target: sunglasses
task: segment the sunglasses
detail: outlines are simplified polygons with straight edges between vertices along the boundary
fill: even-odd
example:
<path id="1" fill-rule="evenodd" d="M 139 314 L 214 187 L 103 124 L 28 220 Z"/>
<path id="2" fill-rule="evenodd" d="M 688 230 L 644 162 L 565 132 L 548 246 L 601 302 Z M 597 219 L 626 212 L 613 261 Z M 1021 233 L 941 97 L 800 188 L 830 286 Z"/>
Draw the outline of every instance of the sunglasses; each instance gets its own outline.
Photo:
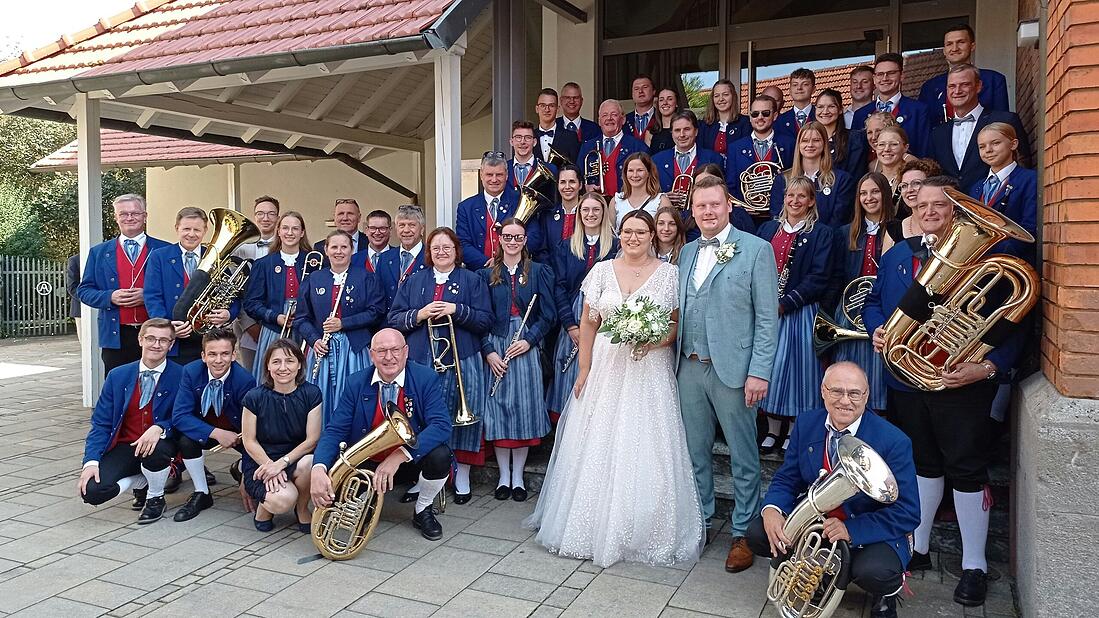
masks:
<path id="1" fill-rule="evenodd" d="M 750 112 L 750 117 L 755 118 L 762 116 L 762 117 L 767 118 L 772 115 L 772 110 L 756 110 Z"/>

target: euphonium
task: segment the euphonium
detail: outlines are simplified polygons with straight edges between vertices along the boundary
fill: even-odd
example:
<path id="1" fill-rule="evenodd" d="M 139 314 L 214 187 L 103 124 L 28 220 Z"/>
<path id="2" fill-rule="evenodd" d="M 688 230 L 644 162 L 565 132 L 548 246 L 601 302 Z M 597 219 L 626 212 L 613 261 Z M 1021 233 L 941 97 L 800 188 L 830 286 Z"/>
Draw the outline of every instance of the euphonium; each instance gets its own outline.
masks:
<path id="1" fill-rule="evenodd" d="M 944 193 L 955 205 L 954 220 L 944 237 L 938 240 L 928 260 L 884 326 L 883 362 L 886 368 L 899 379 L 923 390 L 943 390 L 942 374 L 962 362 L 979 362 L 1008 333 L 1015 329 L 1037 301 L 1039 278 L 1033 267 L 1018 257 L 1003 255 L 983 255 L 997 243 L 1009 237 L 1024 242 L 1034 242 L 1033 236 L 1010 219 L 951 187 L 944 187 Z M 1000 300 L 1004 284 L 1010 289 L 1007 298 Z"/>
<path id="2" fill-rule="evenodd" d="M 840 326 L 823 310 L 818 311 L 814 319 L 813 330 L 813 342 L 815 354 L 819 355 L 832 346 L 842 341 L 865 339 L 869 338 L 861 315 L 865 300 L 873 286 L 876 278 L 872 276 L 862 276 L 854 279 L 845 286 L 840 303 L 840 311 L 842 315 L 854 328 L 848 329 Z"/>
<path id="3" fill-rule="evenodd" d="M 428 323 L 428 333 L 433 367 L 437 373 L 445 373 L 448 369 L 454 368 L 458 395 L 458 403 L 456 415 L 452 425 L 457 427 L 471 425 L 477 423 L 480 419 L 475 416 L 467 403 L 458 354 L 453 319 L 451 315 L 447 315 L 444 319 L 429 318 Z M 436 336 L 436 329 L 447 328 L 447 334 L 440 336 Z M 444 359 L 448 352 L 453 356 L 453 363 L 447 364 Z"/>
<path id="4" fill-rule="evenodd" d="M 607 170 L 607 164 L 599 147 L 597 147 L 585 155 L 582 168 L 584 176 L 584 184 L 597 186 L 599 193 L 605 193 L 604 174 Z"/>
<path id="5" fill-rule="evenodd" d="M 374 472 L 358 467 L 376 455 L 402 445 L 415 448 L 416 438 L 408 419 L 411 415 L 411 400 L 406 399 L 407 417 L 392 402 L 386 405 L 386 420 L 349 449 L 345 443 L 341 443 L 339 457 L 329 472 L 335 498 L 331 506 L 315 508 L 312 516 L 311 537 L 319 552 L 329 560 L 346 560 L 355 557 L 368 542 L 376 526 L 382 510 L 384 495 L 375 492 L 373 485 Z"/>
<path id="6" fill-rule="evenodd" d="M 829 474 L 822 469 L 818 478 L 809 489 L 805 498 L 793 510 L 784 523 L 783 532 L 792 544 L 786 556 L 772 559 L 768 585 L 767 596 L 784 618 L 828 618 L 840 604 L 849 580 L 850 560 L 848 542 L 829 543 L 823 532 L 823 522 L 829 512 L 860 492 L 883 504 L 892 504 L 899 496 L 897 483 L 887 463 L 866 443 L 852 435 L 844 435 L 839 441 L 836 466 Z"/>
<path id="7" fill-rule="evenodd" d="M 551 187 L 554 180 L 554 175 L 544 163 L 534 161 L 534 167 L 519 189 L 520 197 L 514 216 L 525 225 L 534 217 L 537 212 L 551 201 L 543 190 L 547 184 Z"/>
<path id="8" fill-rule="evenodd" d="M 235 258 L 230 255 L 240 245 L 259 236 L 259 228 L 242 214 L 223 208 L 212 208 L 208 215 L 213 231 L 212 239 L 193 273 L 187 286 L 173 308 L 173 320 L 190 323 L 194 331 L 201 336 L 215 327 L 206 322 L 206 315 L 212 311 L 226 309 L 243 293 L 250 271 L 252 260 Z"/>

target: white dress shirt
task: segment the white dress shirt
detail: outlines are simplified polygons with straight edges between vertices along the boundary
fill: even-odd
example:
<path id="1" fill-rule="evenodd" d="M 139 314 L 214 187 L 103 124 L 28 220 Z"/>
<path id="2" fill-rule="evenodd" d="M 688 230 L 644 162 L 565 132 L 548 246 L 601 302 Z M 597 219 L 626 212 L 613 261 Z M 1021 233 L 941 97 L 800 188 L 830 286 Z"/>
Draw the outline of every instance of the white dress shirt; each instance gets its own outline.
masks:
<path id="1" fill-rule="evenodd" d="M 554 135 L 544 135 L 537 137 L 543 160 L 548 159 L 549 155 L 549 151 L 552 146 L 552 142 L 555 136 L 555 132 Z M 556 131 L 556 124 L 552 124 L 548 128 L 539 126 L 537 130 L 546 131 Z"/>
<path id="2" fill-rule="evenodd" d="M 442 272 L 435 268 L 433 270 L 434 278 L 436 285 L 442 285 L 447 283 L 449 279 L 450 275 L 453 271 L 447 272 Z"/>
<path id="3" fill-rule="evenodd" d="M 828 445 L 831 433 L 844 430 L 837 430 L 831 422 L 830 415 L 826 415 L 824 424 L 826 429 L 824 445 L 824 453 L 826 454 L 821 456 L 823 462 L 823 458 L 828 452 Z M 855 436 L 861 424 L 862 414 L 857 419 L 845 428 L 843 429 L 848 431 L 849 435 Z M 786 516 L 777 505 L 769 504 L 763 507 L 761 511 L 768 509 L 773 509 Z"/>
<path id="4" fill-rule="evenodd" d="M 992 172 L 991 170 L 985 180 L 994 175 L 997 176 L 1000 182 L 1000 187 L 1004 187 L 1007 183 L 1010 175 L 1017 167 L 1017 163 L 1013 161 L 1003 168 L 998 172 Z"/>
<path id="5" fill-rule="evenodd" d="M 696 290 L 700 290 L 717 262 L 716 248 L 711 246 L 700 247 L 695 262 L 695 266 L 692 275 L 692 280 Z M 719 246 L 725 243 L 732 229 L 731 222 L 715 236 L 719 242 Z"/>
<path id="6" fill-rule="evenodd" d="M 953 124 L 952 129 L 952 148 L 955 161 L 960 170 L 966 153 L 966 152 L 974 134 L 977 122 L 983 110 L 983 106 L 978 103 L 975 108 L 966 115 L 957 117 L 973 116 L 973 120 L 965 122 Z"/>

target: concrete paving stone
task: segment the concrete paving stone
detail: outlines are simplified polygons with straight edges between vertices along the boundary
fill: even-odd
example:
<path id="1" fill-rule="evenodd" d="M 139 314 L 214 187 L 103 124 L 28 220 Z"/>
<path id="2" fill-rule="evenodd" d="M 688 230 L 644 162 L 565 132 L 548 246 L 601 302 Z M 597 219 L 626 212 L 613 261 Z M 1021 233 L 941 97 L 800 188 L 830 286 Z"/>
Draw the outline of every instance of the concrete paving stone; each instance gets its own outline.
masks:
<path id="1" fill-rule="evenodd" d="M 832 615 L 835 618 L 861 618 L 868 613 L 868 600 L 865 594 L 852 588 L 844 596 L 840 604 Z M 774 605 L 764 599 L 764 605 L 760 614 L 760 618 L 782 618 L 782 616 Z M 900 609 L 903 615 L 907 616 L 907 613 Z"/>
<path id="2" fill-rule="evenodd" d="M 105 507 L 85 507 L 85 515 L 90 518 L 110 521 L 125 525 L 136 524 L 140 512 L 133 511 L 130 505 L 132 500 L 132 494 L 128 494 L 110 502 L 111 506 Z"/>
<path id="3" fill-rule="evenodd" d="M 46 528 L 46 526 L 12 519 L 0 520 L 0 536 L 11 538 L 18 538 L 31 535 Z"/>
<path id="4" fill-rule="evenodd" d="M 725 571 L 723 561 L 701 560 L 691 571 L 669 602 L 670 606 L 706 613 L 737 618 L 757 618 L 766 602 L 766 586 L 768 571 L 765 559 L 756 558 L 754 566 L 740 573 L 730 574 Z"/>
<path id="5" fill-rule="evenodd" d="M 467 527 L 464 532 L 477 535 L 519 542 L 524 541 L 532 536 L 534 531 L 523 528 L 521 524 L 523 519 L 533 510 L 533 503 L 528 502 L 517 508 L 510 505 L 519 503 L 504 503 Z"/>
<path id="6" fill-rule="evenodd" d="M 30 492 L 9 497 L 7 500 L 8 501 L 31 506 L 37 508 L 45 507 L 63 500 L 64 498 L 57 496 L 34 492 Z M 5 477 L 10 479 L 12 477 Z"/>
<path id="7" fill-rule="evenodd" d="M 522 544 L 502 559 L 491 568 L 491 572 L 507 575 L 551 583 L 557 585 L 562 583 L 582 564 L 581 560 L 561 557 L 550 553 L 542 546 L 532 540 Z"/>
<path id="8" fill-rule="evenodd" d="M 629 614 L 634 617 L 658 616 L 676 591 L 675 587 L 611 575 L 604 572 L 597 576 L 579 596 L 571 603 L 562 616 L 603 616 L 621 614 L 624 607 L 630 607 Z"/>
<path id="9" fill-rule="evenodd" d="M 239 588 L 217 583 L 199 587 L 169 602 L 147 615 L 166 618 L 177 618 L 181 616 L 195 616 L 208 615 L 233 616 L 249 610 L 264 600 L 267 595 L 261 592 Z"/>
<path id="10" fill-rule="evenodd" d="M 312 557 L 317 555 L 316 549 L 311 540 L 305 537 L 300 537 L 282 545 L 270 552 L 257 558 L 251 565 L 254 567 L 292 575 L 305 576 L 323 567 L 328 562 L 322 558 L 300 562 L 299 560 Z"/>
<path id="11" fill-rule="evenodd" d="M 442 618 L 446 617 L 463 618 L 473 616 L 511 618 L 517 616 L 526 616 L 535 610 L 538 604 L 530 601 L 473 590 L 467 589 L 462 591 L 441 608 L 432 616 Z"/>
<path id="12" fill-rule="evenodd" d="M 196 536 L 209 529 L 220 525 L 232 517 L 232 514 L 212 509 L 203 512 L 193 519 L 183 522 L 176 522 L 171 519 L 174 513 L 174 509 L 165 510 L 164 518 L 160 521 L 147 525 L 143 525 L 125 535 L 118 538 L 122 541 L 152 547 L 164 547 L 173 545 Z M 233 550 L 237 549 L 234 545 Z"/>
<path id="13" fill-rule="evenodd" d="M 689 572 L 675 568 L 659 566 L 652 566 L 645 564 L 629 562 L 619 562 L 607 568 L 602 572 L 624 577 L 673 586 L 679 586 L 686 578 Z"/>
<path id="14" fill-rule="evenodd" d="M 13 472 L 12 475 L 18 477 L 35 481 L 39 481 L 61 475 L 71 475 L 74 480 L 78 477 L 79 466 L 75 465 L 76 462 L 68 459 L 59 461 L 49 461 L 43 464 L 26 468 Z M 35 495 L 42 496 L 51 500 L 45 504 L 50 504 L 60 497 L 51 495 L 36 493 Z"/>
<path id="15" fill-rule="evenodd" d="M 26 564 L 26 566 L 32 569 L 38 569 L 64 558 L 67 554 L 58 552 L 53 554 L 48 555 Z"/>
<path id="16" fill-rule="evenodd" d="M 361 615 L 365 615 L 380 618 L 426 618 L 438 610 L 439 606 L 432 604 L 380 593 L 375 591 L 367 594 L 346 609 Z"/>
<path id="17" fill-rule="evenodd" d="M 183 587 L 189 586 L 197 582 L 201 578 L 194 574 L 190 574 L 182 577 L 172 582 L 175 585 Z"/>
<path id="18" fill-rule="evenodd" d="M 230 553 L 236 547 L 228 544 L 197 538 L 192 538 L 171 544 L 166 544 L 164 549 L 133 562 L 103 578 L 105 580 L 146 590 L 153 590 L 160 586 L 177 579 Z"/>
<path id="19" fill-rule="evenodd" d="M 378 586 L 376 591 L 401 597 L 440 605 L 444 604 L 487 571 L 499 559 L 491 555 L 444 546 L 440 546 L 417 561 L 409 567 Z"/>
<path id="20" fill-rule="evenodd" d="M 364 567 L 374 570 L 390 573 L 396 573 L 403 570 L 413 563 L 415 559 L 409 557 L 386 553 L 369 549 L 364 549 L 354 558 L 343 563 L 346 564 Z"/>
<path id="21" fill-rule="evenodd" d="M 586 560 L 578 567 L 578 571 L 587 573 L 598 574 L 602 572 L 602 567 L 597 566 L 590 560 Z"/>
<path id="22" fill-rule="evenodd" d="M 165 584 L 151 591 L 147 592 L 143 595 L 134 601 L 140 604 L 146 605 L 164 598 L 176 592 L 180 588 L 172 584 Z"/>
<path id="23" fill-rule="evenodd" d="M 200 579 L 199 583 L 203 585 L 213 583 L 218 581 L 233 571 L 227 569 L 220 569 Z"/>
<path id="24" fill-rule="evenodd" d="M 53 597 L 10 615 L 21 618 L 40 618 L 44 616 L 63 616 L 67 618 L 90 618 L 102 615 L 108 611 L 101 607 L 61 598 Z"/>
<path id="25" fill-rule="evenodd" d="M 711 614 L 671 607 L 667 607 L 659 614 L 659 618 L 705 618 L 715 616 Z"/>
<path id="26" fill-rule="evenodd" d="M 97 546 L 102 542 L 95 539 L 91 539 L 84 542 L 62 550 L 62 553 L 70 554 L 75 553 L 82 553 Z"/>
<path id="27" fill-rule="evenodd" d="M 299 580 L 297 576 L 273 572 L 248 566 L 244 566 L 228 573 L 219 578 L 218 582 L 226 585 L 273 594 L 287 588 Z"/>
<path id="28" fill-rule="evenodd" d="M 121 563 L 92 556 L 77 554 L 63 559 L 39 569 L 29 571 L 0 584 L 0 611 L 12 613 L 33 605 L 66 590 L 121 567 Z"/>
<path id="29" fill-rule="evenodd" d="M 555 618 L 560 615 L 564 610 L 546 605 L 541 605 L 527 618 Z"/>
<path id="30" fill-rule="evenodd" d="M 563 610 L 571 604 L 582 591 L 581 589 L 563 587 L 559 587 L 544 601 L 544 605 L 546 605 Z"/>
<path id="31" fill-rule="evenodd" d="M 446 542 L 446 545 L 500 556 L 506 555 L 516 548 L 519 544 L 518 542 L 471 534 L 463 532 L 458 534 Z"/>
<path id="32" fill-rule="evenodd" d="M 118 608 L 143 595 L 144 591 L 126 586 L 99 580 L 91 580 L 61 593 L 59 596 L 65 598 L 101 607 L 110 610 Z"/>
<path id="33" fill-rule="evenodd" d="M 483 575 L 470 585 L 470 589 L 541 603 L 555 590 L 556 586 L 549 583 L 497 574 L 490 572 Z"/>
<path id="34" fill-rule="evenodd" d="M 0 557 L 23 562 L 29 562 L 82 542 L 119 527 L 116 523 L 99 520 L 81 518 L 83 519 L 66 522 L 57 526 L 48 527 L 40 531 L 0 546 Z"/>
<path id="35" fill-rule="evenodd" d="M 288 587 L 249 610 L 253 614 L 270 618 L 285 616 L 331 616 L 354 602 L 391 576 L 391 574 L 329 561 L 325 566 Z"/>
<path id="36" fill-rule="evenodd" d="M 127 543 L 117 540 L 109 540 L 100 543 L 93 547 L 85 549 L 81 553 L 105 558 L 127 563 L 136 561 L 144 557 L 157 551 L 156 549 L 149 547 Z"/>
<path id="37" fill-rule="evenodd" d="M 0 573 L 0 583 L 13 579 L 22 575 L 33 571 L 34 570 L 21 565 L 19 566 Z"/>
<path id="38" fill-rule="evenodd" d="M 233 562 L 228 555 L 195 570 L 193 573 L 200 577 L 204 577 L 229 566 Z"/>
<path id="39" fill-rule="evenodd" d="M 431 541 L 423 537 L 419 531 L 414 528 L 410 520 L 404 520 L 380 533 L 376 530 L 368 544 L 369 548 L 376 551 L 416 558 L 423 556 L 456 535 L 471 524 L 470 520 L 442 515 L 438 517 L 443 530 L 443 535 L 441 539 L 436 541 Z"/>
<path id="40" fill-rule="evenodd" d="M 570 575 L 561 585 L 569 588 L 582 589 L 588 585 L 596 576 L 595 574 L 578 571 Z"/>
<path id="41" fill-rule="evenodd" d="M 0 559 L 0 574 L 7 572 L 18 567 L 21 567 L 21 563 L 15 561 Z"/>

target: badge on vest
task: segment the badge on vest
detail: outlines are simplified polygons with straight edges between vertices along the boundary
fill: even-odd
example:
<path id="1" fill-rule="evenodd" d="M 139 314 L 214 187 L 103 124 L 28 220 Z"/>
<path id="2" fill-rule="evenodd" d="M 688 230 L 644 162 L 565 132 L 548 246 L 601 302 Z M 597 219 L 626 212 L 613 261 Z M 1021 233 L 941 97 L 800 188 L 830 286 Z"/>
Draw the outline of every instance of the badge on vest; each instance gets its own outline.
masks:
<path id="1" fill-rule="evenodd" d="M 830 195 L 831 191 L 831 187 L 830 186 L 826 186 L 822 189 L 822 193 L 826 196 Z"/>
<path id="2" fill-rule="evenodd" d="M 902 116 L 898 116 L 896 119 L 898 123 L 903 123 L 905 120 L 906 119 Z"/>

